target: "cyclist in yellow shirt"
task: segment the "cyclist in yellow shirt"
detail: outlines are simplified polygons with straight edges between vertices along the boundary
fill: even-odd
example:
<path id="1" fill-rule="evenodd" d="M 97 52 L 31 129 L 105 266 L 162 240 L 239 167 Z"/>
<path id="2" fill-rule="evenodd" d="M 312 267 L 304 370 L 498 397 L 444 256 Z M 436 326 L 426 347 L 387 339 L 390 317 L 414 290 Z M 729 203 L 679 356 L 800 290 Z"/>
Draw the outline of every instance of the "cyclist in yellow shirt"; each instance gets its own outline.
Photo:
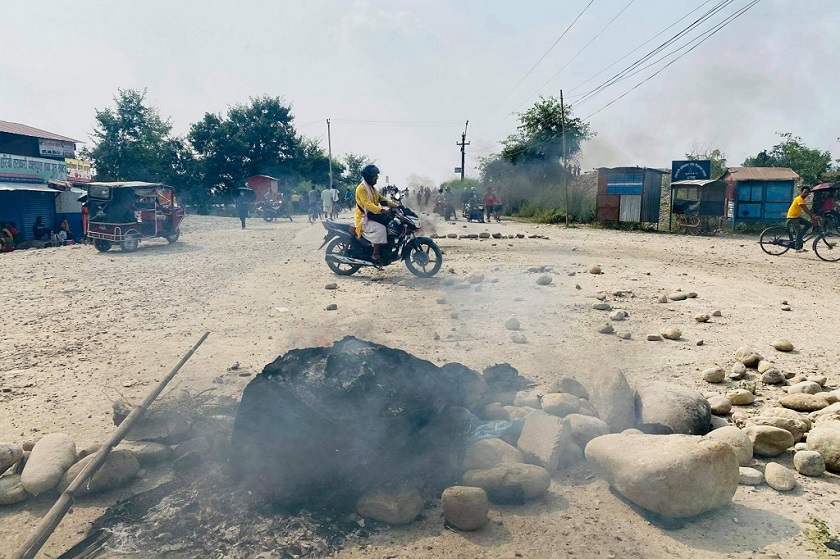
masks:
<path id="1" fill-rule="evenodd" d="M 807 250 L 803 248 L 803 238 L 806 232 L 815 224 L 819 223 L 819 218 L 809 210 L 805 201 L 810 193 L 810 187 L 806 186 L 802 186 L 799 195 L 795 197 L 787 213 L 787 219 L 786 224 L 789 229 L 796 232 L 796 241 L 795 246 L 796 252 L 804 252 Z M 800 216 L 803 211 L 811 218 L 810 221 Z"/>

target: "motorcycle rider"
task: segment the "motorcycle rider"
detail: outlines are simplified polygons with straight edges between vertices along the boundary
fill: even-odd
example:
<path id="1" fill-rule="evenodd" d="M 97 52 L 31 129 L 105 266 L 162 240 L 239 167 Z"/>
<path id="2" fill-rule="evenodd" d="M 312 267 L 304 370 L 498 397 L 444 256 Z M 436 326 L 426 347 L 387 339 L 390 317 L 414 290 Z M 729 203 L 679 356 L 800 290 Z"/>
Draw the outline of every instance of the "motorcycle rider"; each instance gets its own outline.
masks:
<path id="1" fill-rule="evenodd" d="M 398 206 L 379 193 L 375 188 L 380 173 L 379 168 L 372 164 L 368 164 L 361 170 L 362 180 L 356 189 L 355 229 L 357 237 L 366 239 L 373 245 L 372 258 L 374 263 L 381 264 L 381 257 L 380 252 L 381 246 L 387 244 L 387 225 L 391 218 L 389 208 Z M 383 201 L 388 207 L 382 207 Z"/>

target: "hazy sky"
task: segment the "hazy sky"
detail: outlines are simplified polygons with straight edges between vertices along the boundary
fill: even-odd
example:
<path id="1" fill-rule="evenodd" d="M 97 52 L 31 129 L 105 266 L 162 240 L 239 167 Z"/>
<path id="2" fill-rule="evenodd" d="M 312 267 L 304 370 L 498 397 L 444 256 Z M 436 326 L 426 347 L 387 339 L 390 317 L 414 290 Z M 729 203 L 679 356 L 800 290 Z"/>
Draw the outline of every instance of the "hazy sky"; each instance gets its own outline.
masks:
<path id="1" fill-rule="evenodd" d="M 577 116 L 586 117 L 629 90 L 674 57 L 609 88 L 583 104 L 574 105 L 579 96 L 643 56 L 720 0 L 595 0 L 566 35 L 514 92 L 502 100 L 581 12 L 590 0 L 519 1 L 483 0 L 434 1 L 334 0 L 149 1 L 81 0 L 74 2 L 5 0 L 0 25 L 2 41 L 0 119 L 23 123 L 87 141 L 94 125 L 94 109 L 110 106 L 117 88 L 147 88 L 149 101 L 173 121 L 176 133 L 182 134 L 206 112 L 220 112 L 257 94 L 279 95 L 292 105 L 299 132 L 326 140 L 326 118 L 331 117 L 333 153 L 366 153 L 399 185 L 413 172 L 439 181 L 452 178 L 461 158 L 456 144 L 469 118 L 467 172 L 476 176 L 479 157 L 493 152 L 494 142 L 515 130 L 515 112 L 528 108 L 538 93 L 555 96 L 563 88 Z M 584 147 L 582 167 L 624 165 L 668 166 L 694 146 L 722 148 L 732 165 L 776 143 L 775 132 L 795 132 L 809 145 L 840 155 L 838 112 L 840 100 L 840 0 L 762 0 L 751 10 L 627 96 L 588 119 L 598 137 Z M 601 75 L 593 76 L 696 8 L 695 13 Z M 702 27 L 703 31 L 749 2 L 736 0 Z M 601 32 L 624 7 L 625 11 Z"/>

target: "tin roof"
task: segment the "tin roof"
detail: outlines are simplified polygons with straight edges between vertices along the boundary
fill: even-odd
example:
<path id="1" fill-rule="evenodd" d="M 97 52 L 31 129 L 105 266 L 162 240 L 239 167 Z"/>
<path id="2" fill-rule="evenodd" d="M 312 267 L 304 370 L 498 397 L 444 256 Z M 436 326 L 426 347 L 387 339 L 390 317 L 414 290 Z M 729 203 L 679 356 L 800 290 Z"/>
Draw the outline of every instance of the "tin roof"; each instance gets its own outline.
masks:
<path id="1" fill-rule="evenodd" d="M 799 179 L 799 175 L 790 168 L 782 167 L 729 167 L 723 177 L 731 176 L 735 181 L 750 180 L 768 180 L 795 180 Z"/>
<path id="2" fill-rule="evenodd" d="M 120 182 L 95 182 L 85 183 L 86 186 L 105 186 L 115 188 L 151 188 L 155 187 L 168 186 L 163 183 L 153 183 L 137 181 L 124 181 Z"/>
<path id="3" fill-rule="evenodd" d="M 81 141 L 68 137 L 56 134 L 26 125 L 0 120 L 0 132 L 45 139 L 77 143 L 82 143 Z"/>
<path id="4" fill-rule="evenodd" d="M 0 191 L 27 191 L 46 192 L 56 194 L 60 191 L 50 188 L 47 184 L 41 183 L 30 183 L 8 182 L 0 182 Z"/>
<path id="5" fill-rule="evenodd" d="M 701 179 L 693 179 L 691 180 L 685 180 L 672 182 L 671 185 L 672 188 L 680 186 L 693 186 L 704 187 L 715 184 L 725 185 L 725 182 L 721 180 Z"/>
<path id="6" fill-rule="evenodd" d="M 598 170 L 613 171 L 646 171 L 657 172 L 661 174 L 669 174 L 671 170 L 664 170 L 655 168 L 632 166 L 626 167 L 615 167 L 611 168 L 603 167 L 599 167 Z"/>

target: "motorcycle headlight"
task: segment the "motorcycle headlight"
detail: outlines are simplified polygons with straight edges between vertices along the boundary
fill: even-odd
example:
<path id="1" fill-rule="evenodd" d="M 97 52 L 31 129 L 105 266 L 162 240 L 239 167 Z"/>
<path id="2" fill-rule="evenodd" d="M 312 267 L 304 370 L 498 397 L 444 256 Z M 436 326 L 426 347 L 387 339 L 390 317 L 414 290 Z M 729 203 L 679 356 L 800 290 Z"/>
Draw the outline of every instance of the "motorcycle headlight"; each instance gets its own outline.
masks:
<path id="1" fill-rule="evenodd" d="M 410 221 L 415 227 L 420 228 L 421 224 L 420 218 L 419 217 L 415 217 L 407 216 Z"/>

